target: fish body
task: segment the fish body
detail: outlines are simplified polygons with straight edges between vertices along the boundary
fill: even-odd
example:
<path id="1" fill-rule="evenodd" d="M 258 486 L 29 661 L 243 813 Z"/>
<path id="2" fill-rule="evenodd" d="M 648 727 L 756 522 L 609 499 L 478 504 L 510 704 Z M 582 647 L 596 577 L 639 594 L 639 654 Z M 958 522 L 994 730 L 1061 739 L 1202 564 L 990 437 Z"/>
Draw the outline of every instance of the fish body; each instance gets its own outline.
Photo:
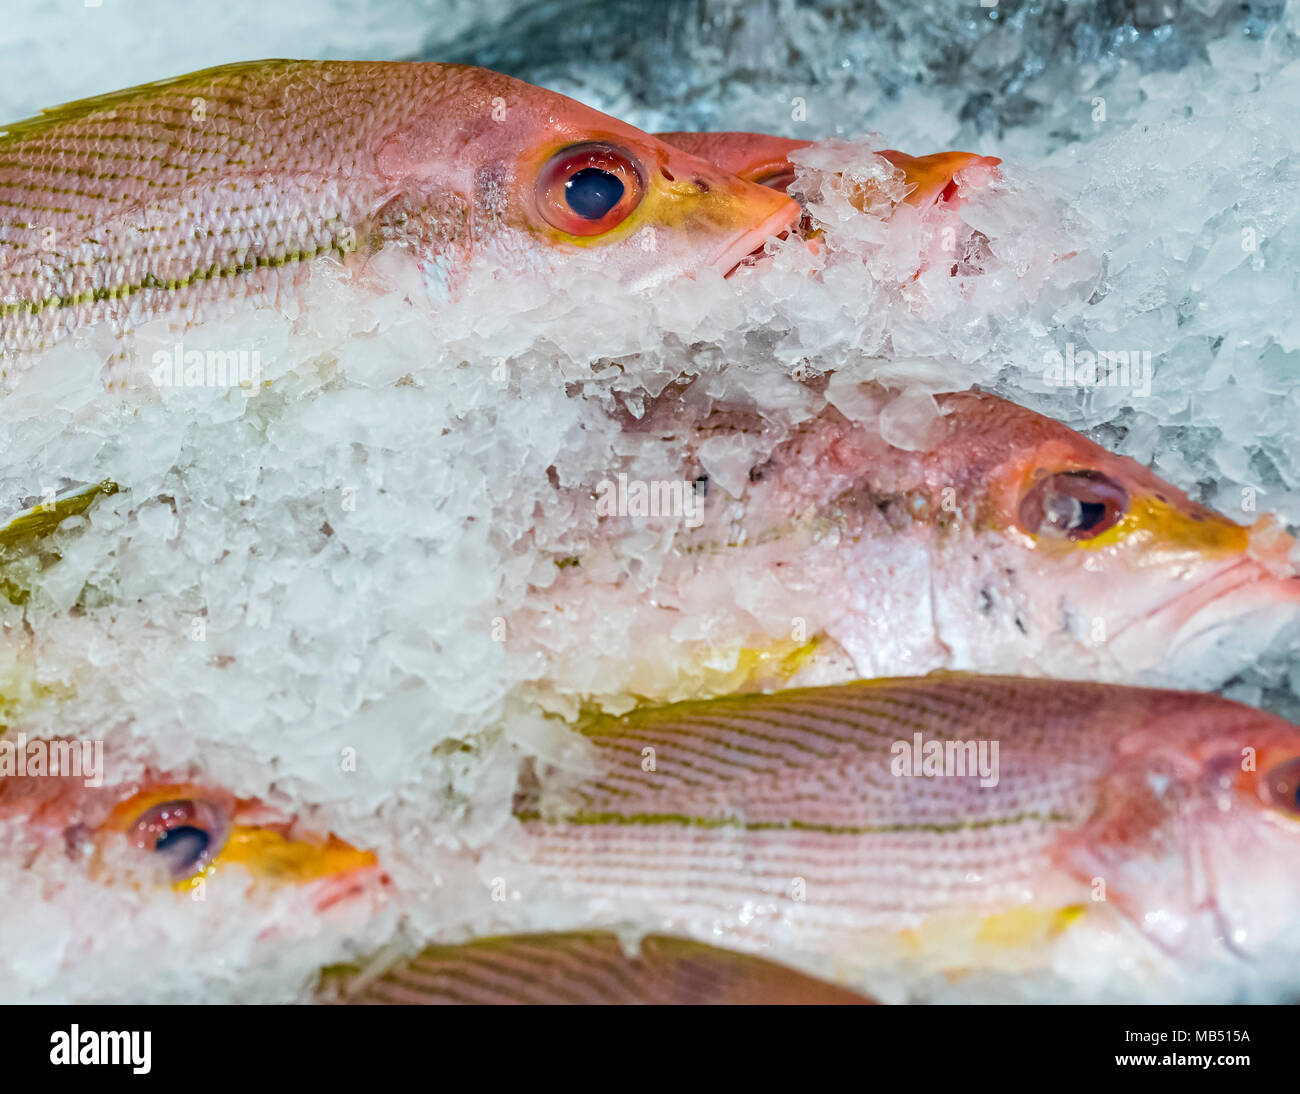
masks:
<path id="1" fill-rule="evenodd" d="M 547 669 L 537 688 L 621 709 L 640 700 L 664 701 L 729 691 L 948 669 L 1211 686 L 1300 617 L 1300 584 L 1291 555 L 1294 541 L 1269 518 L 1244 527 L 1200 505 L 1135 461 L 1115 455 L 1057 422 L 990 394 L 971 392 L 920 398 L 920 425 L 900 431 L 894 400 L 878 388 L 856 388 L 852 420 L 833 407 L 783 433 L 759 415 L 692 402 L 691 388 L 666 398 L 635 425 L 655 457 L 587 499 L 587 528 L 556 548 L 564 563 L 550 584 L 533 592 L 510 626 L 511 643 Z"/>
<path id="2" fill-rule="evenodd" d="M 372 970 L 356 966 L 329 968 L 322 977 L 321 994 L 329 1001 L 359 1004 L 460 1005 L 753 1005 L 859 1005 L 872 1002 L 860 995 L 755 956 L 668 936 L 647 936 L 631 949 L 610 932 L 574 932 L 486 938 L 463 944 L 428 947 L 419 954 Z"/>
<path id="3" fill-rule="evenodd" d="M 564 97 L 482 69 L 426 63 L 263 61 L 226 66 L 70 104 L 0 130 L 0 350 L 9 364 L 103 323 L 116 334 L 161 315 L 184 327 L 232 301 L 291 310 L 304 271 L 327 257 L 354 264 L 381 251 L 398 250 L 417 267 L 435 294 L 449 292 L 470 261 L 557 276 L 575 254 L 597 251 L 608 275 L 638 287 L 710 267 L 726 273 L 754 249 L 798 220 L 796 204 Z"/>
<path id="4" fill-rule="evenodd" d="M 1293 925 L 1300 875 L 1292 866 L 1300 833 L 1300 730 L 1278 718 L 1213 696 L 1065 681 L 949 676 L 897 679 L 683 703 L 594 719 L 583 730 L 593 757 L 582 773 L 543 765 L 523 779 L 515 805 L 522 835 L 510 851 L 531 874 L 522 897 L 582 912 L 585 926 L 632 925 L 766 952 L 887 1000 L 949 997 L 954 984 L 1014 997 L 1169 999 L 1182 990 L 1222 1001 L 1256 988 L 1280 999 L 1299 954 Z"/>

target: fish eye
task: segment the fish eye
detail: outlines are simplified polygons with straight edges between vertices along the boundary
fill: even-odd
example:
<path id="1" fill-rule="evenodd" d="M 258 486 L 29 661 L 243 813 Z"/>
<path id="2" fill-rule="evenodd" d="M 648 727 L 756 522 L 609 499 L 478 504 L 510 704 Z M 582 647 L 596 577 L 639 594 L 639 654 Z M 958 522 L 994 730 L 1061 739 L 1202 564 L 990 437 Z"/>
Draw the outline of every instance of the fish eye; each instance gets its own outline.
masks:
<path id="1" fill-rule="evenodd" d="M 637 161 L 626 151 L 613 145 L 593 142 L 569 147 L 553 156 L 539 175 L 536 187 L 537 204 L 542 216 L 554 227 L 571 235 L 594 236 L 609 231 L 624 221 L 640 203 L 644 189 L 642 171 Z"/>
<path id="2" fill-rule="evenodd" d="M 1277 810 L 1300 818 L 1300 758 L 1293 758 L 1274 766 L 1266 773 L 1264 787 L 1267 799 Z"/>
<path id="3" fill-rule="evenodd" d="M 200 799 L 179 799 L 153 805 L 138 817 L 127 830 L 128 839 L 136 846 L 158 857 L 159 863 L 172 879 L 179 880 L 193 876 L 207 867 L 219 852 L 224 844 L 226 825 L 217 807 Z"/>
<path id="4" fill-rule="evenodd" d="M 1127 491 L 1118 482 L 1099 472 L 1090 470 L 1072 470 L 1051 474 L 1037 481 L 1022 498 L 1019 508 L 1019 522 L 1023 530 L 1031 534 L 1079 541 L 1091 539 L 1117 524 L 1127 511 L 1129 502 Z"/>

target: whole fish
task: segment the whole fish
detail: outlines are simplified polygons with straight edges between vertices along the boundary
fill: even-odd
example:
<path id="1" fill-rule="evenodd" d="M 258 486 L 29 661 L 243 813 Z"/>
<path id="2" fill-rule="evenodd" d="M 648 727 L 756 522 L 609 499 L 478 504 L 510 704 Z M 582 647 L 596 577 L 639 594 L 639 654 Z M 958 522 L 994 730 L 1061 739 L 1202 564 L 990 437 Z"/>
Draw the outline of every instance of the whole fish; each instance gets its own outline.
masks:
<path id="1" fill-rule="evenodd" d="M 889 395 L 864 385 L 853 390 L 852 421 L 831 406 L 783 435 L 769 418 L 700 401 L 692 386 L 666 394 L 627 434 L 645 440 L 640 461 L 612 471 L 596 491 L 572 500 L 576 530 L 553 544 L 557 572 L 510 620 L 507 645 L 538 664 L 537 689 L 562 710 L 564 695 L 621 709 L 641 699 L 664 701 L 733 691 L 953 669 L 1213 687 L 1300 619 L 1300 581 L 1292 555 L 1295 542 L 1269 517 L 1245 527 L 1201 505 L 1130 458 L 1117 456 L 1060 423 L 990 394 L 969 392 L 937 396 L 932 416 L 901 430 Z"/>
<path id="2" fill-rule="evenodd" d="M 485 70 L 442 64 L 271 60 L 225 66 L 80 101 L 0 130 L 0 351 L 8 361 L 47 348 L 74 332 L 105 322 L 116 333 L 158 315 L 189 324 L 229 301 L 290 308 L 302 276 L 320 259 L 359 261 L 381 250 L 400 250 L 438 293 L 449 290 L 470 261 L 561 276 L 567 256 L 596 252 L 610 276 L 638 287 L 708 268 L 727 273 L 764 242 L 798 222 L 798 207 L 791 201 L 563 96 Z"/>
<path id="3" fill-rule="evenodd" d="M 1214 696 L 1053 680 L 949 676 L 887 680 L 677 704 L 595 719 L 583 728 L 592 756 L 582 773 L 541 765 L 521 782 L 515 809 L 520 828 L 493 865 L 529 900 L 567 908 L 587 927 L 625 925 L 749 947 L 887 1000 L 957 998 L 1154 999 L 1292 998 L 1299 947 L 1294 926 L 1300 876 L 1292 867 L 1300 840 L 1300 729 L 1273 716 Z"/>
<path id="4" fill-rule="evenodd" d="M 641 940 L 631 955 L 618 937 L 605 931 L 497 937 L 456 945 L 429 947 L 415 956 L 373 968 L 353 965 L 331 967 L 322 974 L 320 992 L 325 1001 L 359 1004 L 550 1004 L 573 1005 L 612 1004 L 696 1005 L 807 1004 L 864 1004 L 872 1001 L 843 988 L 827 984 L 773 962 L 689 940 L 653 935 Z"/>

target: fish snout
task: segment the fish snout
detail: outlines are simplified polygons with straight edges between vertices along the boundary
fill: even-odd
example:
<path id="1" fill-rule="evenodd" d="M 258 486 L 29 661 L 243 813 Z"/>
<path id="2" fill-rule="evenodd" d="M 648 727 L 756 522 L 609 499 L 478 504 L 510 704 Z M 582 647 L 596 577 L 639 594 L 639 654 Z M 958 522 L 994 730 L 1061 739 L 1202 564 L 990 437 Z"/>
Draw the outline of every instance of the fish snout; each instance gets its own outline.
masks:
<path id="1" fill-rule="evenodd" d="M 241 867 L 258 883 L 309 885 L 326 904 L 335 903 L 350 891 L 381 883 L 383 875 L 374 852 L 360 849 L 332 834 L 321 840 L 296 835 L 278 825 L 241 825 L 233 828 L 223 849 L 213 860 L 212 871 L 220 871 L 232 866 Z"/>
<path id="2" fill-rule="evenodd" d="M 675 150 L 657 167 L 657 177 L 651 183 L 648 198 L 650 220 L 662 231 L 671 229 L 682 242 L 703 244 L 700 264 L 727 276 L 748 259 L 760 252 L 769 238 L 780 237 L 797 227 L 804 214 L 799 204 L 783 192 L 728 173 L 709 162 Z"/>

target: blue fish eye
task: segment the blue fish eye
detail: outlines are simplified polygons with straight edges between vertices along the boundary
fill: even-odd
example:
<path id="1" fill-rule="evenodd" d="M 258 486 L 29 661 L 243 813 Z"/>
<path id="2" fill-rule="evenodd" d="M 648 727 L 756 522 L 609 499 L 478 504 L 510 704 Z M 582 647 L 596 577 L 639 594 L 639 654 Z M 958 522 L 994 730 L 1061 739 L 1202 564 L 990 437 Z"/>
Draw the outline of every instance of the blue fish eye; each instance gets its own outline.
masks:
<path id="1" fill-rule="evenodd" d="M 565 183 L 565 199 L 574 213 L 587 220 L 598 220 L 604 217 L 616 206 L 623 196 L 625 188 L 621 180 L 612 173 L 597 167 L 586 167 L 574 173 Z"/>

